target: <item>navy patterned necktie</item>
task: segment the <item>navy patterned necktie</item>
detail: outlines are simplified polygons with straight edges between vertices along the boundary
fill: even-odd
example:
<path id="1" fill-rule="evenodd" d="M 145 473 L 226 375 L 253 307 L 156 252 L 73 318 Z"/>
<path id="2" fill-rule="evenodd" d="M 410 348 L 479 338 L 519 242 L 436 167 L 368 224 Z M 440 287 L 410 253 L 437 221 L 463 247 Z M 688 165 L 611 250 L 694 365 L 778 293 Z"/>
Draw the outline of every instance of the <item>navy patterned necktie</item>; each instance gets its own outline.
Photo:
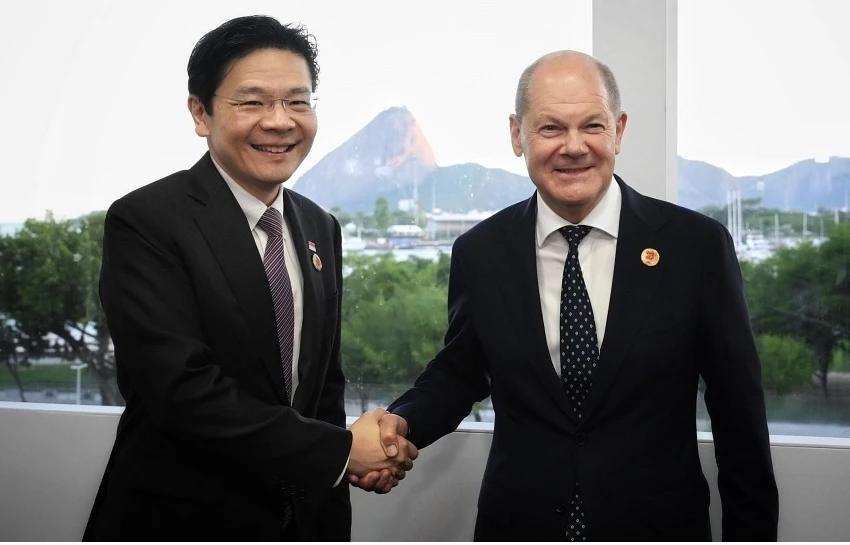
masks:
<path id="1" fill-rule="evenodd" d="M 581 421 L 592 384 L 592 374 L 599 360 L 599 354 L 594 316 L 578 257 L 578 245 L 592 228 L 587 226 L 565 226 L 559 230 L 567 241 L 569 247 L 564 269 L 560 310 L 560 345 L 562 386 L 576 416 Z M 575 493 L 571 500 L 567 536 L 570 541 L 586 541 L 586 529 L 585 516 L 578 484 L 576 482 Z"/>
<path id="2" fill-rule="evenodd" d="M 292 400 L 292 364 L 294 344 L 294 303 L 291 285 L 284 258 L 284 243 L 282 235 L 282 213 L 276 209 L 269 206 L 258 222 L 258 226 L 269 236 L 265 251 L 263 261 L 272 297 L 276 321 L 281 361 L 286 388 L 287 399 Z"/>

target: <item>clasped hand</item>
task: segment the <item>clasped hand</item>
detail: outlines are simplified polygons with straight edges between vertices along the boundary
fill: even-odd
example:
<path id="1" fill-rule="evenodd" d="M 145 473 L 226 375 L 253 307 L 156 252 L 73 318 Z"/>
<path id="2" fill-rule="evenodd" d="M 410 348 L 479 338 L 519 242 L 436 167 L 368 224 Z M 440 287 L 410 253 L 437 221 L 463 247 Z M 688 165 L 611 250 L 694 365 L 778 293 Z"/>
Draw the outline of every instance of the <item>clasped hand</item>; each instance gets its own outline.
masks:
<path id="1" fill-rule="evenodd" d="M 345 476 L 351 484 L 365 490 L 380 493 L 387 493 L 401 481 L 413 466 L 413 461 L 418 457 L 418 449 L 405 438 L 408 430 L 407 423 L 402 417 L 387 412 L 383 409 L 375 409 L 364 414 L 350 426 L 353 437 L 351 455 Z"/>

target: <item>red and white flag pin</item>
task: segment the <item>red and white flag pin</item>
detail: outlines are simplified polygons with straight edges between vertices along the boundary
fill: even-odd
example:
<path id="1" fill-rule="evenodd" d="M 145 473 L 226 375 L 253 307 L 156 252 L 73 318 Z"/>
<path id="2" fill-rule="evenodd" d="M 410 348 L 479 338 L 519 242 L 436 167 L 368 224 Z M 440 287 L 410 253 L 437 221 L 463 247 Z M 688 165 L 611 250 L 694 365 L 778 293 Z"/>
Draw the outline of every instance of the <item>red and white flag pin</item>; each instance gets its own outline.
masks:
<path id="1" fill-rule="evenodd" d="M 308 241 L 308 249 L 313 252 L 316 252 L 316 246 L 314 242 L 310 241 Z"/>

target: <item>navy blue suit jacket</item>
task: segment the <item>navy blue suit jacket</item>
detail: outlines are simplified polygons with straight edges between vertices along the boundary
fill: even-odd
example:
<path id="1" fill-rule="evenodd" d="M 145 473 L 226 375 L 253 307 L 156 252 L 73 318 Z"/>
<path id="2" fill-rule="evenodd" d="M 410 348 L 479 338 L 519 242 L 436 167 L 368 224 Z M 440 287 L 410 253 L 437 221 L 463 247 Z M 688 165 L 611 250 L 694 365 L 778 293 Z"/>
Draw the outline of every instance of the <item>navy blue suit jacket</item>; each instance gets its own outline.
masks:
<path id="1" fill-rule="evenodd" d="M 705 401 L 711 417 L 723 512 L 724 540 L 776 540 L 778 501 L 770 454 L 759 359 L 742 290 L 741 274 L 731 238 L 722 225 L 703 215 L 666 202 L 642 196 L 617 178 L 623 195 L 610 305 L 600 361 L 581 423 L 576 419 L 553 366 L 545 339 L 537 279 L 535 247 L 536 196 L 501 211 L 458 238 L 453 247 L 448 301 L 449 323 L 444 346 L 409 391 L 388 408 L 406 418 L 411 427 L 411 441 L 422 448 L 455 429 L 476 401 L 491 395 L 495 414 L 493 441 L 480 492 L 476 540 L 563 540 L 568 523 L 566 514 L 576 483 L 580 484 L 591 540 L 700 540 L 710 538 L 708 519 L 709 490 L 700 465 L 695 427 L 699 376 L 705 378 Z M 661 260 L 652 268 L 641 263 L 643 249 L 657 249 Z"/>

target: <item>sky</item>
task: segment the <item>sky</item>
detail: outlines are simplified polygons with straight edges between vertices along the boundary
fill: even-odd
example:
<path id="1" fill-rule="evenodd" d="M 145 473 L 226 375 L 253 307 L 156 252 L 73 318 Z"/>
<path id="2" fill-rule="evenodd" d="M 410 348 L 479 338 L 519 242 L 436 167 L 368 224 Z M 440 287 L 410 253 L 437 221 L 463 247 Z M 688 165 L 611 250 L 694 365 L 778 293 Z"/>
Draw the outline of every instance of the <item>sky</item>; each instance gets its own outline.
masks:
<path id="1" fill-rule="evenodd" d="M 0 223 L 43 217 L 47 209 L 64 218 L 102 209 L 130 190 L 192 165 L 206 149 L 205 141 L 196 136 L 186 106 L 186 63 L 192 47 L 202 34 L 235 16 L 262 12 L 286 22 L 303 22 L 318 41 L 320 66 L 319 132 L 312 151 L 297 174 L 304 172 L 388 107 L 405 105 L 419 121 L 440 165 L 471 162 L 524 174 L 524 162 L 511 152 L 507 117 L 512 111 L 516 81 L 523 68 L 540 55 L 559 48 L 592 52 L 591 0 L 525 0 L 519 10 L 517 2 L 432 0 L 420 2 L 311 0 L 303 2 L 207 0 L 203 4 L 157 0 L 134 2 L 41 0 L 25 3 L 2 2 L 0 9 L 5 31 L 0 36 L 2 141 Z M 843 135 L 850 122 L 850 37 L 839 26 L 850 18 L 850 1 L 683 0 L 679 4 L 678 135 L 679 155 L 716 164 L 736 175 L 770 173 L 806 157 L 850 156 L 850 140 Z"/>

